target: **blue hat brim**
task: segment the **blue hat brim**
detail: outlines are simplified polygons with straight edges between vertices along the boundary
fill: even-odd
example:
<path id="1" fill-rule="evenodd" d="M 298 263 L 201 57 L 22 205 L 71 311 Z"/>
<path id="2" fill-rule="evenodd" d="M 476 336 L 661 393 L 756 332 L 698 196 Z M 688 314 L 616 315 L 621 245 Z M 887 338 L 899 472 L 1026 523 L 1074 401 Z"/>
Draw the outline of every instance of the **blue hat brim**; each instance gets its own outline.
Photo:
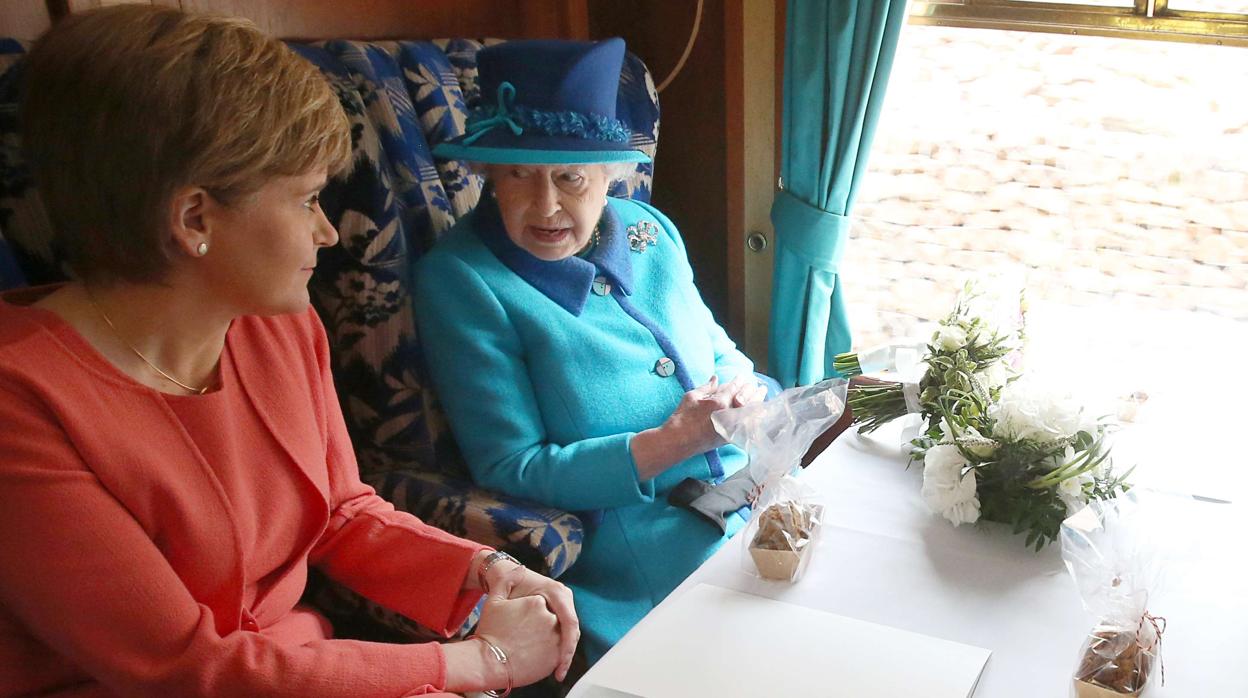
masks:
<path id="1" fill-rule="evenodd" d="M 520 148 L 467 146 L 443 142 L 433 149 L 433 155 L 443 159 L 496 164 L 554 165 L 559 164 L 591 164 L 617 162 L 649 163 L 652 159 L 640 150 L 593 150 L 579 151 Z"/>
<path id="2" fill-rule="evenodd" d="M 469 136 L 463 135 L 433 147 L 433 156 L 441 158 L 476 162 L 502 164 L 586 164 L 614 162 L 628 162 L 647 163 L 652 160 L 647 154 L 626 143 L 585 139 L 573 136 L 556 136 L 525 133 L 517 136 L 500 127 L 467 145 L 462 142 Z"/>

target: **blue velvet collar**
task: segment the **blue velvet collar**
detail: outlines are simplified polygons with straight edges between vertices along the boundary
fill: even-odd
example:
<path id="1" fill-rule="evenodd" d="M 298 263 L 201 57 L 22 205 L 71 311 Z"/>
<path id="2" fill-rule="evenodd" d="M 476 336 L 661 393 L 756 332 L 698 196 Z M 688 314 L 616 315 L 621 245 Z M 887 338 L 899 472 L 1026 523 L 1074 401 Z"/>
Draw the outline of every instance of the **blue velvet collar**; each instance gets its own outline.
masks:
<path id="1" fill-rule="evenodd" d="M 539 259 L 517 245 L 507 236 L 496 201 L 487 187 L 482 193 L 480 202 L 474 211 L 473 231 L 500 261 L 532 286 L 576 317 L 580 315 L 588 298 L 595 278 L 600 274 L 605 275 L 623 294 L 630 295 L 633 281 L 629 245 L 618 216 L 610 202 L 604 209 L 599 223 L 600 243 L 584 258 L 574 256 L 553 262 Z"/>

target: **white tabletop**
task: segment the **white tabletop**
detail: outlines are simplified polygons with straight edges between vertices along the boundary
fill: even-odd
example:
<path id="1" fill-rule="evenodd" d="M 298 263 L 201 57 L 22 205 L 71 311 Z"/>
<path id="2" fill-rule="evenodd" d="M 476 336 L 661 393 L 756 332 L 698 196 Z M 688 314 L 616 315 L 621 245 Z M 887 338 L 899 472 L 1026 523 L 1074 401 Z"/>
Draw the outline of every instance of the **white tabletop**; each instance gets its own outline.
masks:
<path id="1" fill-rule="evenodd" d="M 1069 681 L 1082 641 L 1096 620 L 1084 611 L 1056 543 L 1037 554 L 1023 547 L 1023 539 L 994 524 L 956 528 L 927 511 L 920 500 L 921 463 L 907 469 L 896 431 L 882 430 L 869 438 L 846 432 L 802 475 L 822 492 L 827 507 L 822 535 L 805 576 L 796 584 L 765 581 L 745 572 L 749 565 L 741 540 L 732 540 L 674 591 L 666 603 L 702 582 L 984 648 L 993 652 L 975 695 L 979 698 L 1061 698 L 1069 694 Z M 1171 537 L 1157 543 L 1167 556 L 1166 577 L 1152 604 L 1152 612 L 1167 618 L 1169 626 L 1162 642 L 1166 684 L 1152 683 L 1149 695 L 1155 698 L 1194 698 L 1200 696 L 1248 696 L 1240 665 L 1248 656 L 1248 521 L 1243 504 L 1212 504 L 1175 496 L 1162 502 L 1174 521 Z M 617 694 L 595 690 L 593 668 L 571 691 L 570 698 Z M 646 618 L 621 643 L 645 642 Z M 618 653 L 609 652 L 598 664 L 610 663 Z M 829 677 L 829 696 L 835 695 L 835 677 Z"/>

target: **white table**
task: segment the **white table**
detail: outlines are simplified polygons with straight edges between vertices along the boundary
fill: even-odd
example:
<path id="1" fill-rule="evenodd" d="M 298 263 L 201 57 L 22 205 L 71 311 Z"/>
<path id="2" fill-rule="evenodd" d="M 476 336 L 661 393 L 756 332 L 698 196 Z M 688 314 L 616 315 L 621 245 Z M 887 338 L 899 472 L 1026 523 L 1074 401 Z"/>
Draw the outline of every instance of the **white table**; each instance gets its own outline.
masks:
<path id="1" fill-rule="evenodd" d="M 886 428 L 867 438 L 847 431 L 802 475 L 823 493 L 827 507 L 825 528 L 805 576 L 796 584 L 763 581 L 743 572 L 743 541 L 733 539 L 674 591 L 665 604 L 702 582 L 985 648 L 993 652 L 975 694 L 976 698 L 1062 698 L 1068 695 L 1070 678 L 1082 640 L 1095 621 L 1083 609 L 1056 542 L 1038 554 L 1024 548 L 1023 540 L 997 524 L 956 528 L 927 511 L 920 500 L 921 464 L 906 468 L 897 433 Z M 1170 626 L 1163 639 L 1166 684 L 1152 683 L 1150 698 L 1202 698 L 1206 696 L 1248 696 L 1243 664 L 1248 658 L 1248 523 L 1243 504 L 1213 504 L 1175 497 L 1173 539 L 1158 543 L 1169 552 L 1165 584 L 1151 605 L 1155 614 L 1167 617 Z M 570 692 L 570 698 L 617 694 L 594 688 L 594 668 Z M 621 644 L 644 642 L 648 617 L 622 639 Z M 598 664 L 604 666 L 620 653 L 609 652 Z M 829 696 L 835 695 L 835 677 L 829 677 Z"/>

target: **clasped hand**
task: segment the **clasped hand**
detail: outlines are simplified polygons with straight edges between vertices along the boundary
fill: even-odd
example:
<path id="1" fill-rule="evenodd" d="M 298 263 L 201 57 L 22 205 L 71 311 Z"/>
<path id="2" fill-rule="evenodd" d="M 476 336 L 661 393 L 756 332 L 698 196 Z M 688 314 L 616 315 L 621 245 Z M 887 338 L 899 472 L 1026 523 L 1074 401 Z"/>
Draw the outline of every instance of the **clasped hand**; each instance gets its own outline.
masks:
<path id="1" fill-rule="evenodd" d="M 508 654 L 515 686 L 527 685 L 554 672 L 556 680 L 562 681 L 567 675 L 580 635 L 579 623 L 573 603 L 572 592 L 561 583 L 508 561 L 503 561 L 491 566 L 483 575 L 488 594 L 477 629 L 478 633 L 495 639 Z"/>

